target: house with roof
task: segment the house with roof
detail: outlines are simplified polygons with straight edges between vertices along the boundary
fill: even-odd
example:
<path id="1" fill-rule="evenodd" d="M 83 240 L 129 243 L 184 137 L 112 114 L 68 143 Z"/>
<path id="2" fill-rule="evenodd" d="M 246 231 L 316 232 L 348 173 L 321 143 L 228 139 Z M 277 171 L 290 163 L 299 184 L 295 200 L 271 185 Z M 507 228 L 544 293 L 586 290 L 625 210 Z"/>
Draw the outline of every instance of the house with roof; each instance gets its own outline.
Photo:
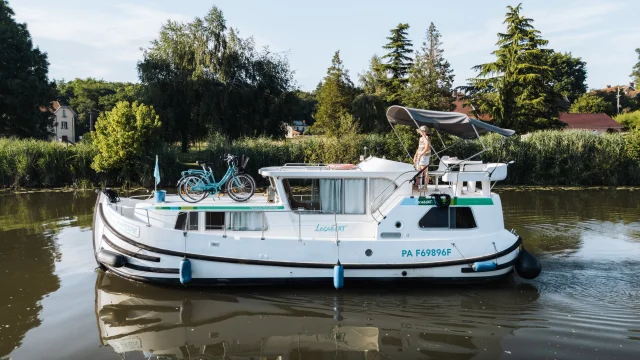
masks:
<path id="1" fill-rule="evenodd" d="M 76 113 L 70 106 L 62 104 L 57 100 L 52 102 L 51 107 L 47 110 L 51 112 L 54 119 L 53 123 L 49 128 L 50 135 L 48 140 L 55 141 L 76 143 L 76 131 L 75 126 L 78 115 Z"/>
<path id="2" fill-rule="evenodd" d="M 598 113 L 594 114 L 588 113 L 560 113 L 559 120 L 567 125 L 567 129 L 574 129 L 589 130 L 600 133 L 610 131 L 622 131 L 624 127 L 619 123 L 612 119 L 611 117 L 604 113 Z"/>
<path id="3" fill-rule="evenodd" d="M 304 131 L 307 129 L 308 125 L 307 125 L 305 120 L 293 120 L 291 123 L 286 125 L 285 128 L 286 134 L 286 138 L 292 138 L 294 137 L 303 135 Z"/>

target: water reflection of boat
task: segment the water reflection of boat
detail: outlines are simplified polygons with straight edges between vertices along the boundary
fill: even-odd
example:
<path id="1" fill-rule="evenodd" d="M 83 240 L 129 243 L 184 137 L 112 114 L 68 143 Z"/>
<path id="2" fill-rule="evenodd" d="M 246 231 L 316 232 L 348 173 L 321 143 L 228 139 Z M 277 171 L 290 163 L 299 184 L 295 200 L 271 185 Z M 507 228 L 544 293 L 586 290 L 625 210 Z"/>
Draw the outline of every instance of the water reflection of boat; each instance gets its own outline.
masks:
<path id="1" fill-rule="evenodd" d="M 96 315 L 102 344 L 111 346 L 116 353 L 141 352 L 153 359 L 243 359 L 248 358 L 277 359 L 413 359 L 417 357 L 470 359 L 499 357 L 503 352 L 502 342 L 525 324 L 520 323 L 535 310 L 539 291 L 531 285 L 508 282 L 490 289 L 482 286 L 468 288 L 466 292 L 452 291 L 447 287 L 423 289 L 401 287 L 386 295 L 362 289 L 331 295 L 313 290 L 298 292 L 288 288 L 255 295 L 228 290 L 224 293 L 204 292 L 189 288 L 180 289 L 154 286 L 130 282 L 109 272 L 100 272 L 96 286 Z"/>
<path id="2" fill-rule="evenodd" d="M 247 359 L 251 358 L 270 359 L 310 358 L 319 359 L 373 359 L 378 352 L 378 328 L 366 326 L 340 326 L 330 312 L 312 309 L 298 310 L 286 305 L 281 306 L 255 298 L 229 295 L 205 294 L 189 291 L 148 287 L 126 282 L 112 275 L 100 273 L 96 286 L 96 313 L 102 344 L 111 346 L 115 352 L 121 354 L 132 351 L 144 352 L 145 356 L 160 359 L 201 359 L 220 358 Z"/>

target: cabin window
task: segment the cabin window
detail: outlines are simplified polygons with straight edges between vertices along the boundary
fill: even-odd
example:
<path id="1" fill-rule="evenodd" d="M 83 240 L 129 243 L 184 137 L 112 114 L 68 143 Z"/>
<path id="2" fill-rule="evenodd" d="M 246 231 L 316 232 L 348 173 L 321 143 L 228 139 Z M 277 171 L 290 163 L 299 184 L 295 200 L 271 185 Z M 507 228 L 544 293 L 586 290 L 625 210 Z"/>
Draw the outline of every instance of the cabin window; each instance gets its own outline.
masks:
<path id="1" fill-rule="evenodd" d="M 468 229 L 475 228 L 476 224 L 471 207 L 453 207 L 443 208 L 433 207 L 419 220 L 419 228 L 429 228 Z"/>
<path id="2" fill-rule="evenodd" d="M 225 225 L 225 212 L 205 212 L 205 230 L 223 230 Z"/>
<path id="3" fill-rule="evenodd" d="M 347 214 L 366 214 L 366 179 L 331 179 L 321 178 L 319 179 L 283 179 L 283 185 L 285 189 L 288 200 L 292 209 L 319 210 L 326 213 Z"/>
<path id="4" fill-rule="evenodd" d="M 177 217 L 175 228 L 181 230 L 185 230 L 185 225 L 188 219 L 189 226 L 187 230 L 192 231 L 198 231 L 198 212 L 180 212 Z"/>
<path id="5" fill-rule="evenodd" d="M 394 182 L 388 179 L 380 178 L 370 179 L 370 200 L 372 205 L 371 211 L 373 212 L 377 210 L 390 196 L 395 190 L 397 186 Z"/>
<path id="6" fill-rule="evenodd" d="M 267 230 L 268 226 L 267 225 L 266 218 L 263 219 L 263 212 L 229 212 L 227 214 L 228 222 L 227 229 L 235 231 L 258 231 Z"/>

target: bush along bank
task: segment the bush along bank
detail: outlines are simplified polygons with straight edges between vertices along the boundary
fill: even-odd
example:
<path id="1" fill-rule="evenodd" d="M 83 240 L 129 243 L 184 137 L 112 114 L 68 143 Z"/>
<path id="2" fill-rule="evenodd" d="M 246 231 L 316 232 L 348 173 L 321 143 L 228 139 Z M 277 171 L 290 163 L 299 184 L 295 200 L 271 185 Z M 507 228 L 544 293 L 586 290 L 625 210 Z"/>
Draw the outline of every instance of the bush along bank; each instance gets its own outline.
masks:
<path id="1" fill-rule="evenodd" d="M 29 139 L 25 140 L 5 139 L 0 139 L 0 187 L 28 188 L 45 187 L 64 187 L 91 188 L 95 186 L 129 187 L 134 186 L 153 187 L 153 171 L 155 164 L 155 157 L 148 155 L 148 160 L 141 164 L 135 172 L 123 173 L 97 173 L 91 166 L 97 150 L 93 145 L 80 143 L 76 145 L 72 145 Z M 180 171 L 184 166 L 176 162 L 175 152 L 169 149 L 160 154 L 161 185 L 170 186 L 174 185 L 180 175 Z"/>
<path id="2" fill-rule="evenodd" d="M 483 136 L 481 141 L 470 141 L 459 144 L 441 154 L 465 158 L 482 151 L 483 145 L 490 149 L 481 155 L 482 160 L 492 162 L 516 161 L 509 168 L 509 175 L 503 184 L 522 185 L 613 186 L 640 186 L 640 130 L 627 133 L 594 134 L 586 131 L 542 131 L 506 139 L 494 134 Z M 257 173 L 259 168 L 287 163 L 357 163 L 366 146 L 367 154 L 399 161 L 410 162 L 406 152 L 394 134 L 346 135 L 340 138 L 312 136 L 291 140 L 275 140 L 267 138 L 247 138 L 231 141 L 220 135 L 211 135 L 206 151 L 179 154 L 171 148 L 166 148 L 159 153 L 162 186 L 173 187 L 180 175 L 180 171 L 194 166 L 181 163 L 192 163 L 196 160 L 206 160 L 217 174 L 223 174 L 227 167 L 219 157 L 225 153 L 244 154 L 251 158 L 246 171 L 264 185 Z M 144 156 L 137 170 L 118 173 L 96 173 L 90 165 L 98 151 L 90 143 L 73 146 L 41 141 L 0 139 L 0 185 L 6 187 L 38 187 L 85 186 L 138 186 L 153 187 L 154 155 Z M 404 139 L 411 157 L 415 150 L 417 139 L 416 133 L 403 128 L 398 134 Z M 440 140 L 434 136 L 434 147 L 441 148 Z M 445 144 L 452 144 L 458 140 L 443 138 Z"/>
<path id="3" fill-rule="evenodd" d="M 596 134 L 588 131 L 557 131 L 537 131 L 523 136 L 516 135 L 507 139 L 495 134 L 484 135 L 481 141 L 466 141 L 454 146 L 440 155 L 456 156 L 463 159 L 483 151 L 483 145 L 490 149 L 479 156 L 485 162 L 506 162 L 512 160 L 507 179 L 500 183 L 515 185 L 619 186 L 640 186 L 640 132 Z M 393 133 L 387 134 L 349 135 L 338 138 L 315 137 L 276 141 L 263 138 L 243 139 L 231 142 L 221 141 L 219 135 L 214 141 L 210 141 L 206 156 L 211 163 L 215 165 L 223 153 L 244 154 L 251 157 L 247 171 L 255 175 L 260 167 L 292 163 L 357 163 L 366 146 L 367 154 L 398 161 L 411 162 L 405 150 Z M 400 135 L 408 144 L 407 149 L 412 157 L 416 147 L 417 137 L 408 131 L 401 131 Z M 434 146 L 441 149 L 442 145 L 438 137 L 433 137 Z M 452 145 L 457 139 L 442 138 L 446 145 Z M 432 156 L 432 161 L 437 162 L 436 156 Z"/>

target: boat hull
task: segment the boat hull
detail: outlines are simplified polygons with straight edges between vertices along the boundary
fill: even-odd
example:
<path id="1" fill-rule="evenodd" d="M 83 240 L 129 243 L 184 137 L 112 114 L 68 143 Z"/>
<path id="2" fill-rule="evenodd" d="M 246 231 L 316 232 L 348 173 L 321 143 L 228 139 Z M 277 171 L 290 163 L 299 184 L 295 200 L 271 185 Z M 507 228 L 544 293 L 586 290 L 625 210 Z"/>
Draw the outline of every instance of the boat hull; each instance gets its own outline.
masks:
<path id="1" fill-rule="evenodd" d="M 297 285 L 332 286 L 334 263 L 329 261 L 295 261 L 293 256 L 276 259 L 272 256 L 268 258 L 245 258 L 193 252 L 185 245 L 183 251 L 177 246 L 169 246 L 146 233 L 145 225 L 141 223 L 137 232 L 126 233 L 116 212 L 108 206 L 108 201 L 103 195 L 99 195 L 94 215 L 94 248 L 97 255 L 101 252 L 108 252 L 110 256 L 95 256 L 98 263 L 116 275 L 138 281 L 168 285 L 180 285 L 180 262 L 185 258 L 190 260 L 193 270 L 190 286 L 214 286 Z M 495 242 L 491 252 L 473 256 L 462 257 L 462 252 L 468 253 L 463 242 L 459 240 L 455 249 L 462 250 L 459 256 L 449 256 L 446 260 L 428 260 L 416 258 L 410 262 L 398 263 L 375 263 L 342 260 L 346 255 L 340 259 L 344 268 L 345 287 L 357 284 L 399 282 L 445 282 L 450 283 L 491 281 L 503 278 L 511 274 L 520 250 L 521 239 L 505 231 L 510 237 Z M 483 261 L 492 261 L 497 265 L 492 271 L 480 272 L 473 271 L 472 264 Z M 299 241 L 288 240 L 294 246 L 306 246 L 311 250 L 318 240 Z M 381 253 L 389 249 L 375 248 L 377 239 L 365 246 L 363 241 L 354 245 L 372 248 L 374 252 Z M 114 257 L 110 255 L 121 256 L 123 262 L 101 263 L 100 259 Z M 238 244 L 237 254 L 246 254 L 248 244 Z M 350 244 L 343 240 L 340 245 L 347 254 Z M 436 241 L 425 239 L 420 246 L 425 247 Z M 256 247 L 269 242 L 258 238 L 255 242 Z"/>

